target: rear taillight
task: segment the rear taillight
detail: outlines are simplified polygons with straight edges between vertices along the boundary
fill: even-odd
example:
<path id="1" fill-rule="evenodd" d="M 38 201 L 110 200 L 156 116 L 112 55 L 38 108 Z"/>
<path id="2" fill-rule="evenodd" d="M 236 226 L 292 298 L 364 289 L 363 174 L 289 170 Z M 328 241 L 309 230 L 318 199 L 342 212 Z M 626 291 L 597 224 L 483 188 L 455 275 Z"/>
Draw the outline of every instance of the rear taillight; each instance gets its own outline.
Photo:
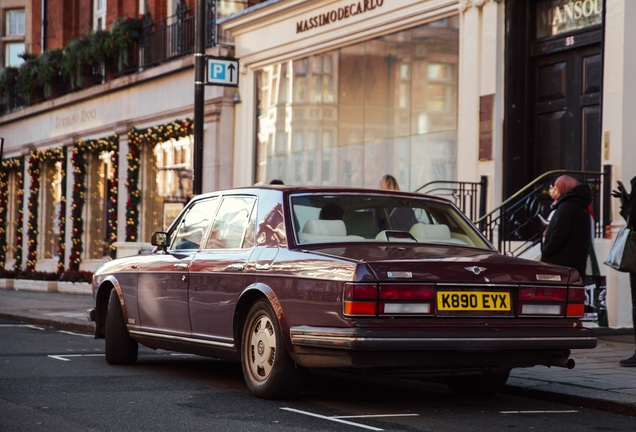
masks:
<path id="1" fill-rule="evenodd" d="M 347 315 L 370 316 L 375 316 L 377 313 L 377 303 L 378 289 L 376 284 L 346 284 L 344 291 L 344 314 Z"/>
<path id="2" fill-rule="evenodd" d="M 563 316 L 567 292 L 567 288 L 553 287 L 529 286 L 521 286 L 519 290 L 518 298 L 519 302 L 518 307 L 518 316 Z"/>
<path id="3" fill-rule="evenodd" d="M 585 305 L 584 306 L 585 298 L 585 287 L 568 287 L 568 302 L 567 306 L 566 317 L 571 318 L 578 318 L 583 317 Z"/>
<path id="4" fill-rule="evenodd" d="M 381 285 L 379 295 L 380 302 L 379 305 L 379 313 L 387 315 L 432 315 L 434 312 L 433 302 L 435 298 L 435 285 L 400 285 L 392 284 L 390 285 Z"/>
<path id="5" fill-rule="evenodd" d="M 348 316 L 404 315 L 434 315 L 435 285 L 412 284 L 408 285 L 388 284 L 375 285 L 371 284 L 346 284 L 344 290 L 344 313 Z"/>

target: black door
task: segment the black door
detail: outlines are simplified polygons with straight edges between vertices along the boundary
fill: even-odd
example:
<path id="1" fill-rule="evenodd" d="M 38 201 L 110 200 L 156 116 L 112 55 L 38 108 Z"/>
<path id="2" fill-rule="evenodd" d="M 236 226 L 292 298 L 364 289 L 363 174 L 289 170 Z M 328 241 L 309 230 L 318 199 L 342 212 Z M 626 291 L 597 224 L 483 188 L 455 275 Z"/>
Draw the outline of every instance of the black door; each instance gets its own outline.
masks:
<path id="1" fill-rule="evenodd" d="M 589 46 L 561 51 L 553 54 L 538 56 L 533 59 L 534 102 L 534 178 L 548 171 L 559 169 L 595 171 L 601 171 L 601 93 L 602 67 L 601 44 L 594 44 Z"/>

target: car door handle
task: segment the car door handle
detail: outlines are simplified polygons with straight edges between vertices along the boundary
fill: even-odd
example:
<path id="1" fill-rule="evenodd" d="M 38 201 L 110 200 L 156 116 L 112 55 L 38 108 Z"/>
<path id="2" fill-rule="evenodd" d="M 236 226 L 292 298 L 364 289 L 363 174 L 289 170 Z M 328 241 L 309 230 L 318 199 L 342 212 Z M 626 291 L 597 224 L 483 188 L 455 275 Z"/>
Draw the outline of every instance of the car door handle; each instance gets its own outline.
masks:
<path id="1" fill-rule="evenodd" d="M 189 268 L 188 264 L 174 264 L 174 268 L 182 270 L 187 270 Z"/>
<path id="2" fill-rule="evenodd" d="M 240 271 L 244 270 L 245 266 L 244 264 L 231 264 L 226 268 L 229 270 Z"/>

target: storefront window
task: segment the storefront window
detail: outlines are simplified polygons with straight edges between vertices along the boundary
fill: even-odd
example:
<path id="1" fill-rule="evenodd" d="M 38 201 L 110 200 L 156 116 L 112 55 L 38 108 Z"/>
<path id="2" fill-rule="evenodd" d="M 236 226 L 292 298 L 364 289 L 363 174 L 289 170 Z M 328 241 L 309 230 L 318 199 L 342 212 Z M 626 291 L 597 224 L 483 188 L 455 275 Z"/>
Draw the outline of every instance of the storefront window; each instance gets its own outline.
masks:
<path id="1" fill-rule="evenodd" d="M 192 196 L 193 176 L 192 166 L 193 140 L 190 136 L 177 140 L 173 139 L 157 144 L 151 149 L 146 147 L 142 154 L 142 194 L 143 198 L 142 211 L 142 241 L 148 242 L 153 231 L 166 231 Z"/>
<path id="2" fill-rule="evenodd" d="M 9 199 L 7 201 L 7 223 L 6 227 L 7 239 L 7 247 L 6 260 L 14 259 L 16 254 L 17 222 L 19 218 L 18 211 L 18 207 L 16 204 L 18 199 L 17 195 L 18 187 L 18 177 L 15 171 L 10 171 L 8 174 L 8 195 Z"/>
<path id="3" fill-rule="evenodd" d="M 57 258 L 59 246 L 60 224 L 59 218 L 62 193 L 61 187 L 62 171 L 62 163 L 58 162 L 48 161 L 43 164 L 42 174 L 41 203 L 41 221 L 40 238 L 38 244 L 39 251 L 38 256 L 48 259 Z"/>
<path id="4" fill-rule="evenodd" d="M 108 205 L 110 198 L 110 191 L 109 184 L 114 175 L 113 167 L 111 160 L 112 152 L 102 152 L 100 153 L 92 153 L 88 156 L 87 185 L 88 196 L 87 203 L 88 214 L 86 236 L 87 234 L 86 251 L 86 255 L 87 259 L 101 259 L 109 256 L 108 221 Z"/>
<path id="5" fill-rule="evenodd" d="M 432 180 L 456 180 L 457 111 L 459 44 L 459 17 L 451 17 L 421 26 L 328 52 L 265 67 L 256 73 L 256 101 L 257 153 L 256 182 L 265 183 L 278 178 L 289 184 L 377 187 L 382 176 L 389 173 L 397 177 L 403 190 L 413 190 Z"/>

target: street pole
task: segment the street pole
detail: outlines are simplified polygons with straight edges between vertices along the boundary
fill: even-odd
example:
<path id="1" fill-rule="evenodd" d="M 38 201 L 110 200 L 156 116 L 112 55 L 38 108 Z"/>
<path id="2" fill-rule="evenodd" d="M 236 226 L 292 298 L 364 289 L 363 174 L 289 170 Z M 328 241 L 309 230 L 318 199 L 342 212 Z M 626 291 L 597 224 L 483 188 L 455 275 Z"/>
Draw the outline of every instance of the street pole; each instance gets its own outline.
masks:
<path id="1" fill-rule="evenodd" d="M 196 11 L 195 59 L 195 90 L 194 113 L 194 149 L 193 172 L 193 195 L 200 195 L 202 191 L 203 157 L 204 107 L 205 85 L 205 50 L 206 40 L 205 21 L 206 15 L 205 0 L 196 0 Z"/>

